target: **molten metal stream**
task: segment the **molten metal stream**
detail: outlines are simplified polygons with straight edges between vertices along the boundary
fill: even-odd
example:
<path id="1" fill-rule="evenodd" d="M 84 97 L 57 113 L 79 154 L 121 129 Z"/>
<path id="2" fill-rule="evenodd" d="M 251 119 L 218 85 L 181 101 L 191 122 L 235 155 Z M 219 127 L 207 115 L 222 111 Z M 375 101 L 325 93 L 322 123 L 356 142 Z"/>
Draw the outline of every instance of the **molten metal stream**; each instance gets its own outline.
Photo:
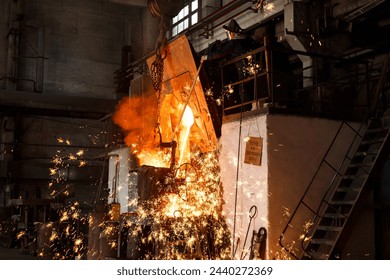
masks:
<path id="1" fill-rule="evenodd" d="M 186 154 L 186 149 L 188 145 L 189 136 L 191 127 L 194 123 L 194 117 L 191 108 L 188 106 L 186 106 L 184 112 L 182 120 L 182 124 L 183 128 L 180 132 L 180 157 L 178 165 L 179 167 L 183 162 L 184 155 L 188 156 L 190 152 L 188 150 Z"/>

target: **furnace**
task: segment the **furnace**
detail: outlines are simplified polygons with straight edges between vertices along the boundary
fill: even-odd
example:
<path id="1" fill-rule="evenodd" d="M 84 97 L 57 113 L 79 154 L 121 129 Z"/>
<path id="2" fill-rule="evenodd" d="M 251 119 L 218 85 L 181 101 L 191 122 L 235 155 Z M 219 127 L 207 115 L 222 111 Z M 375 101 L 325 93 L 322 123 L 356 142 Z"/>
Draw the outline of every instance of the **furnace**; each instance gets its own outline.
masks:
<path id="1" fill-rule="evenodd" d="M 115 122 L 123 127 L 126 135 L 126 143 L 130 148 L 126 159 L 123 154 L 120 163 L 129 165 L 129 172 L 116 175 L 127 179 L 129 191 L 127 196 L 117 191 L 118 186 L 111 188 L 111 202 L 122 201 L 125 196 L 129 205 L 126 209 L 121 211 L 121 229 L 126 228 L 127 234 L 118 249 L 125 248 L 127 258 L 156 259 L 216 259 L 227 258 L 229 254 L 229 234 L 221 211 L 222 203 L 222 186 L 220 180 L 218 157 L 218 142 L 199 77 L 199 72 L 192 55 L 190 46 L 185 36 L 181 36 L 166 46 L 161 56 L 157 55 L 151 57 L 147 61 L 152 77 L 142 76 L 134 79 L 130 98 L 123 101 L 114 117 Z M 137 159 L 132 162 L 131 157 Z"/>

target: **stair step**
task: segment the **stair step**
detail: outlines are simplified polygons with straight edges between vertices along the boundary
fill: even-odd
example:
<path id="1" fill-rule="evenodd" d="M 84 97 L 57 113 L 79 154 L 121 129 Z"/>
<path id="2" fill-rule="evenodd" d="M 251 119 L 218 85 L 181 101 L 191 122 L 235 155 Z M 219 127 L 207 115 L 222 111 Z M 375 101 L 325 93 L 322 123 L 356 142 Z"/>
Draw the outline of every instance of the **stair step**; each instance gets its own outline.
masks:
<path id="1" fill-rule="evenodd" d="M 311 239 L 310 244 L 326 245 L 332 246 L 336 243 L 335 242 L 334 240 L 324 239 Z"/>
<path id="2" fill-rule="evenodd" d="M 338 187 L 336 190 L 336 192 L 353 192 L 351 191 L 355 192 L 357 192 L 362 188 L 353 187 Z"/>
<path id="3" fill-rule="evenodd" d="M 335 201 L 330 201 L 330 204 L 333 205 L 354 205 L 355 203 L 355 201 L 351 200 L 346 201 L 342 200 L 338 201 L 334 200 Z"/>
<path id="4" fill-rule="evenodd" d="M 331 231 L 338 232 L 342 230 L 344 228 L 340 227 L 330 226 L 319 225 L 317 228 L 318 230 L 327 231 Z"/>
<path id="5" fill-rule="evenodd" d="M 380 127 L 379 128 L 375 128 L 369 129 L 366 131 L 366 134 L 370 134 L 374 133 L 383 132 L 387 131 L 388 129 Z"/>
<path id="6" fill-rule="evenodd" d="M 379 143 L 383 143 L 385 139 L 384 137 L 380 137 L 382 138 L 377 138 L 369 140 L 363 140 L 360 145 L 366 145 Z"/>
<path id="7" fill-rule="evenodd" d="M 362 168 L 362 169 L 366 168 L 370 168 L 372 165 L 372 163 L 352 163 L 354 162 L 350 163 L 349 167 L 356 168 Z"/>
<path id="8" fill-rule="evenodd" d="M 374 156 L 378 155 L 379 151 L 380 150 L 374 150 L 376 151 L 366 152 L 357 152 L 353 155 L 356 157 L 367 156 Z"/>
<path id="9" fill-rule="evenodd" d="M 344 215 L 340 213 L 326 213 L 322 216 L 325 218 L 340 219 L 346 219 L 349 217 L 346 215 Z"/>
<path id="10" fill-rule="evenodd" d="M 353 179 L 351 180 L 360 179 L 365 179 L 369 176 L 366 174 L 362 174 L 358 175 L 345 175 L 344 174 L 343 179 Z"/>

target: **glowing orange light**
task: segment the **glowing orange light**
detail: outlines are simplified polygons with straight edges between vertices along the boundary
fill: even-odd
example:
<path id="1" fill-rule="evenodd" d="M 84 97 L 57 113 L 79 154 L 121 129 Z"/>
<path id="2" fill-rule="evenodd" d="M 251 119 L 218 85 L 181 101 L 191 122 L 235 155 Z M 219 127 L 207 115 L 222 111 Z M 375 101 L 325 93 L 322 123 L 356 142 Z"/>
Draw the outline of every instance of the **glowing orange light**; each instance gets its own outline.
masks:
<path id="1" fill-rule="evenodd" d="M 188 141 L 191 127 L 194 123 L 194 116 L 190 107 L 186 105 L 182 119 L 182 126 L 183 128 L 180 133 L 180 155 L 179 164 L 180 166 L 183 162 L 184 156 L 189 156 L 189 151 L 185 151 L 189 149 L 188 145 Z"/>
<path id="2" fill-rule="evenodd" d="M 16 237 L 17 239 L 18 240 L 27 234 L 26 233 L 25 231 L 22 231 L 18 233 Z"/>
<path id="3" fill-rule="evenodd" d="M 264 8 L 269 11 L 271 11 L 275 9 L 275 7 L 274 3 L 270 3 L 266 4 Z"/>
<path id="4" fill-rule="evenodd" d="M 178 195 L 176 194 L 169 194 L 168 197 L 169 200 L 165 208 L 164 213 L 166 216 L 171 217 L 175 217 L 175 213 L 178 209 L 178 203 L 177 205 Z"/>
<path id="5" fill-rule="evenodd" d="M 171 155 L 170 151 L 166 150 L 146 149 L 144 149 L 137 155 L 140 165 L 145 165 L 158 167 L 163 168 L 168 168 L 170 165 L 171 159 Z"/>

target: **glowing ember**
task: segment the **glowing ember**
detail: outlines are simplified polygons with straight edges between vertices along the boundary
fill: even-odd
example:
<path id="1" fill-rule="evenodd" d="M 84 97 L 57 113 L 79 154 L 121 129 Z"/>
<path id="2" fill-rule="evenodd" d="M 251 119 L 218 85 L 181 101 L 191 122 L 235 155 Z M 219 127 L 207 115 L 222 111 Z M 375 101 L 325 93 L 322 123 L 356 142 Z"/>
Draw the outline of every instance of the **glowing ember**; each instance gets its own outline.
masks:
<path id="1" fill-rule="evenodd" d="M 20 231 L 17 235 L 17 237 L 16 235 L 17 240 L 21 239 L 22 237 L 26 235 L 26 231 Z"/>
<path id="2" fill-rule="evenodd" d="M 86 245 L 85 226 L 88 223 L 86 218 L 79 208 L 79 202 L 69 202 L 70 197 L 73 193 L 73 184 L 69 182 L 69 176 L 72 172 L 74 167 L 85 167 L 88 163 L 84 158 L 88 150 L 74 148 L 71 139 L 64 137 L 57 137 L 57 143 L 60 145 L 52 159 L 52 166 L 47 170 L 52 179 L 48 184 L 50 196 L 54 197 L 53 209 L 57 209 L 57 213 L 53 222 L 45 224 L 38 236 L 41 240 L 46 239 L 37 250 L 37 256 L 49 259 L 72 259 L 85 257 L 88 249 Z M 89 135 L 91 142 L 108 148 L 108 143 L 100 143 L 99 135 L 103 135 L 105 140 L 106 131 L 99 131 L 97 135 Z M 81 126 L 78 128 L 84 128 L 88 126 Z M 65 149 L 59 148 L 65 146 Z M 22 237 L 22 232 L 19 236 Z"/>
<path id="3" fill-rule="evenodd" d="M 67 211 L 65 211 L 62 213 L 62 217 L 60 218 L 60 222 L 61 222 L 65 221 L 69 219 L 69 216 Z"/>
<path id="4" fill-rule="evenodd" d="M 51 242 L 52 242 L 58 238 L 58 235 L 55 230 L 53 230 L 49 239 Z"/>
<path id="5" fill-rule="evenodd" d="M 153 246 L 153 252 L 147 253 L 142 257 L 153 259 L 227 259 L 230 255 L 230 234 L 225 219 L 222 215 L 222 190 L 216 141 L 213 143 L 213 138 L 206 126 L 210 116 L 203 113 L 208 109 L 196 103 L 195 91 L 190 96 L 191 86 L 183 75 L 172 82 L 172 91 L 141 98 L 122 99 L 113 117 L 114 122 L 122 128 L 126 136 L 125 141 L 138 161 L 140 175 L 145 170 L 153 170 L 153 177 L 141 178 L 146 184 L 139 186 L 139 191 L 156 190 L 149 196 L 134 203 L 129 201 L 136 209 L 128 222 L 129 236 L 134 238 L 135 243 L 141 243 Z M 105 236 L 111 236 L 118 229 L 111 225 L 104 225 L 102 229 Z M 233 92 L 233 88 L 226 88 L 228 92 Z M 112 241 L 111 245 L 115 247 L 119 245 Z M 146 233 L 144 229 L 145 225 L 149 227 Z M 168 90 L 163 85 L 163 90 Z"/>
<path id="6" fill-rule="evenodd" d="M 51 176 L 56 174 L 58 170 L 59 169 L 53 168 L 49 168 L 49 171 Z"/>
<path id="7" fill-rule="evenodd" d="M 87 222 L 86 217 L 81 216 L 78 201 L 73 203 L 58 210 L 58 214 L 60 217 L 59 221 L 47 223 L 43 228 L 49 229 L 48 230 L 47 242 L 37 250 L 37 256 L 52 259 L 71 259 L 80 258 L 86 253 L 87 249 L 85 236 L 80 231 L 80 227 Z"/>
<path id="8" fill-rule="evenodd" d="M 216 153 L 212 153 L 202 154 L 198 152 L 193 152 L 191 156 L 191 160 L 186 168 L 179 169 L 177 173 L 183 178 L 177 184 L 178 193 L 169 193 L 155 199 L 148 201 L 138 207 L 139 220 L 137 223 L 141 224 L 149 221 L 152 226 L 152 232 L 145 238 L 150 242 L 154 242 L 159 249 L 158 259 L 207 259 L 211 258 L 218 259 L 224 259 L 229 257 L 230 247 L 230 238 L 224 218 L 221 214 L 220 184 L 218 158 Z M 134 227 L 132 235 L 137 237 L 140 232 L 140 228 Z M 211 257 L 209 254 L 210 247 L 215 249 L 216 255 Z M 211 244 L 209 240 L 213 240 Z"/>

